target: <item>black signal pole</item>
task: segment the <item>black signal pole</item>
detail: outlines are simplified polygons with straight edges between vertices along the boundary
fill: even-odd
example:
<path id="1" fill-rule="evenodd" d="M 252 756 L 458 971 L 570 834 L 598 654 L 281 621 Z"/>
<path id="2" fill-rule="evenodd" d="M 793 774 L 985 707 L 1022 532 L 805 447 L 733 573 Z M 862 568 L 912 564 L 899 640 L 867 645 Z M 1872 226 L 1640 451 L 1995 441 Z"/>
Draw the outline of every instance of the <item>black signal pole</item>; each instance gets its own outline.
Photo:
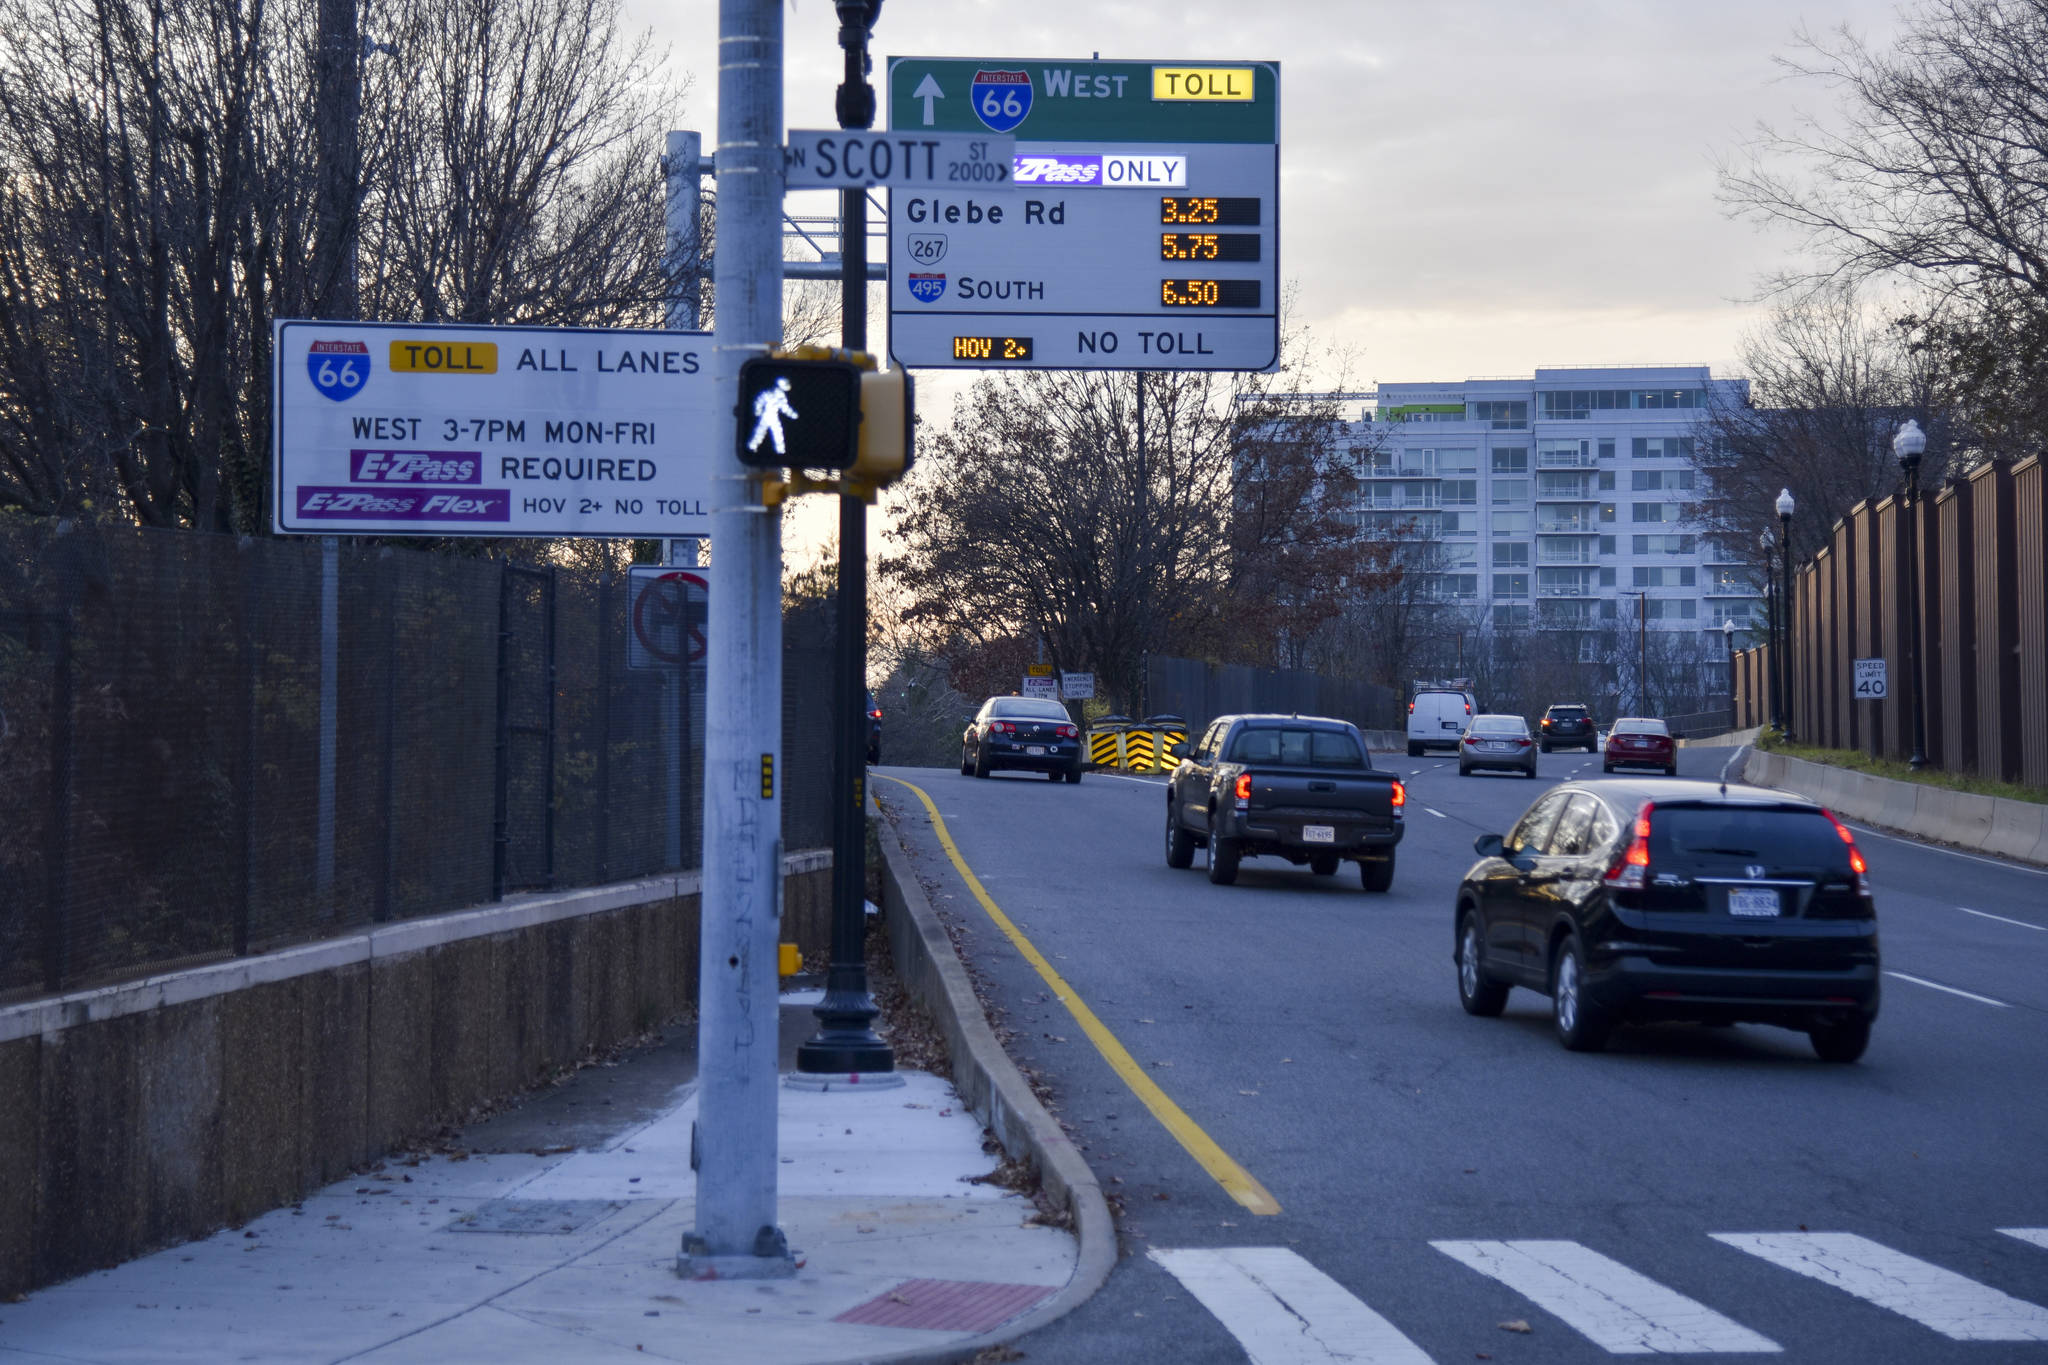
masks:
<path id="1" fill-rule="evenodd" d="M 835 662 L 836 687 L 831 947 L 824 999 L 816 1009 L 820 1029 L 797 1050 L 797 1071 L 814 1075 L 894 1072 L 894 1051 L 872 1030 L 876 1013 L 865 970 L 865 939 L 866 579 L 866 500 L 857 492 L 842 492 L 840 502 Z M 839 40 L 845 55 L 844 80 L 837 92 L 836 111 L 841 128 L 870 128 L 873 123 L 876 97 L 868 81 L 868 40 L 883 0 L 837 0 Z M 865 188 L 841 190 L 842 340 L 848 351 L 866 350 L 867 258 Z"/>

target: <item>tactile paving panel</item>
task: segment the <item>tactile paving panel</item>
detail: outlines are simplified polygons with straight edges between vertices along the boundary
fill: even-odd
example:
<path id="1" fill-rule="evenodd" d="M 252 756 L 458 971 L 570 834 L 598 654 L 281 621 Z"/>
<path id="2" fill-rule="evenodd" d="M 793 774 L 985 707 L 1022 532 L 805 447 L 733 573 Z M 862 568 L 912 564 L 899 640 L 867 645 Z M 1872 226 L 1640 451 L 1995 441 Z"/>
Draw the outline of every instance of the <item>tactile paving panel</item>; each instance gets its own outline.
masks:
<path id="1" fill-rule="evenodd" d="M 837 1316 L 833 1321 L 880 1326 L 968 1332 L 987 1331 L 1011 1319 L 1053 1292 L 1052 1286 L 1022 1284 L 915 1279 L 903 1283 Z"/>

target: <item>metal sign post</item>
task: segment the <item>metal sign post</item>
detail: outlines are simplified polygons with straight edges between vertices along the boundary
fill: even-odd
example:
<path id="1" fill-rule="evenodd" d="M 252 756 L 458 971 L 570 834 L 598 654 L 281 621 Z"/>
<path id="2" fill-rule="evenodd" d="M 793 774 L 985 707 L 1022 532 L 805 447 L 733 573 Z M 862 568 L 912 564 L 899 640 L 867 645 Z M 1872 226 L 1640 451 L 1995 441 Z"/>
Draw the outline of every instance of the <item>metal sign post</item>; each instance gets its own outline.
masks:
<path id="1" fill-rule="evenodd" d="M 1267 370 L 1279 356 L 1279 66 L 1271 62 L 1174 62 L 891 58 L 888 82 L 889 140 L 914 146 L 920 138 L 967 134 L 1016 138 L 1010 179 L 917 184 L 890 178 L 890 354 L 910 367 Z"/>

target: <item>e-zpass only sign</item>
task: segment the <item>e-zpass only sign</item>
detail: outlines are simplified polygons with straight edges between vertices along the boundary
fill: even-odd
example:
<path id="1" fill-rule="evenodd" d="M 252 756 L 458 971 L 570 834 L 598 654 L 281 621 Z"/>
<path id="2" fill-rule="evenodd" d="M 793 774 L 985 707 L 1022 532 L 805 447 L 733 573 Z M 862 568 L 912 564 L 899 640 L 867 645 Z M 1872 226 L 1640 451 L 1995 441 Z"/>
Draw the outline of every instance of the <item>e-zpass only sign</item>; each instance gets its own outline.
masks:
<path id="1" fill-rule="evenodd" d="M 730 403 L 717 403 L 709 370 L 708 333 L 687 332 L 279 321 L 274 325 L 274 528 L 280 533 L 536 537 L 655 537 L 708 534 L 709 440 L 730 427 Z"/>

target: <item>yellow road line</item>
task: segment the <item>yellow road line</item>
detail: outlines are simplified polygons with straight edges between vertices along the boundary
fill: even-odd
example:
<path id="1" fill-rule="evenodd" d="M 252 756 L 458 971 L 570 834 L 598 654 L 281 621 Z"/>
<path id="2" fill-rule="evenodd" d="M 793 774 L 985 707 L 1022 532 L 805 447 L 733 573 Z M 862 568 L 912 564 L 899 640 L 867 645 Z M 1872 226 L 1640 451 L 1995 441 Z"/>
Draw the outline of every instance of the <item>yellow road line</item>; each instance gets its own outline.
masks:
<path id="1" fill-rule="evenodd" d="M 1274 1197 L 1230 1156 L 1165 1093 L 1015 924 L 1002 912 L 965 861 L 930 796 L 916 785 L 881 773 L 875 775 L 908 788 L 921 801 L 951 862 L 991 919 L 1047 983 L 1103 1057 L 1153 1115 L 1184 1148 L 1238 1203 L 1254 1214 L 1276 1215 L 1281 1209 Z"/>

